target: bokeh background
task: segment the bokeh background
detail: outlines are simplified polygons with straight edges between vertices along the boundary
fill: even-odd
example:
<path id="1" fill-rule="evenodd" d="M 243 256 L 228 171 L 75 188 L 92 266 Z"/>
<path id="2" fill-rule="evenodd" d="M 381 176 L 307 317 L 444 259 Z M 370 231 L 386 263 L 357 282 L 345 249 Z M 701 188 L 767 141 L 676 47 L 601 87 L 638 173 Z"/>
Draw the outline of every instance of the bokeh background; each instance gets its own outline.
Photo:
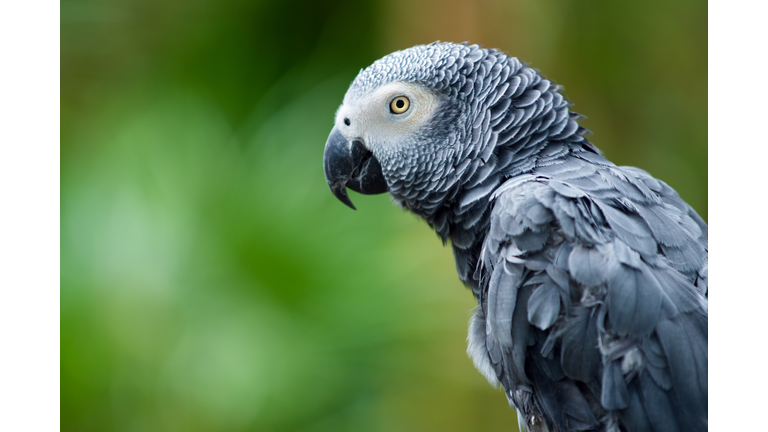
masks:
<path id="1" fill-rule="evenodd" d="M 359 70 L 391 51 L 437 40 L 474 43 L 499 48 L 526 61 L 563 86 L 576 111 L 589 117 L 581 123 L 595 133 L 589 138 L 615 163 L 638 165 L 671 185 L 707 219 L 707 4 L 697 0 L 627 2 L 548 0 L 496 1 L 450 1 L 148 0 L 61 0 L 61 429 L 67 431 L 513 431 L 518 426 L 502 392 L 490 387 L 465 355 L 466 326 L 474 300 L 456 277 L 451 254 L 424 223 L 394 207 L 385 196 L 351 196 L 359 211 L 351 211 L 329 194 L 321 163 L 324 143 L 345 90 Z"/>

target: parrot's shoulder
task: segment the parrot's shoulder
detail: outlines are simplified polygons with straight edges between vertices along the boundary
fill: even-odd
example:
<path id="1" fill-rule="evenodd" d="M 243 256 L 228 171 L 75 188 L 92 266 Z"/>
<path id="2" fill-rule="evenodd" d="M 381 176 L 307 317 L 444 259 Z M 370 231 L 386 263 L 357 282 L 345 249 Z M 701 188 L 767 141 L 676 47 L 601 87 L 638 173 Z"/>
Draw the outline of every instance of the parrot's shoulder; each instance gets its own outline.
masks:
<path id="1" fill-rule="evenodd" d="M 640 169 L 632 167 L 617 167 L 598 155 L 585 152 L 576 157 L 565 158 L 538 168 L 530 173 L 508 179 L 492 195 L 489 232 L 482 252 L 498 249 L 498 245 L 508 243 L 524 251 L 537 252 L 562 239 L 588 248 L 599 246 L 620 248 L 618 254 L 628 250 L 650 264 L 670 266 L 685 275 L 706 293 L 707 275 L 707 225 L 698 215 L 671 187 Z"/>
<path id="2" fill-rule="evenodd" d="M 474 339 L 484 341 L 489 355 L 482 359 L 487 376 L 493 370 L 513 403 L 530 422 L 541 416 L 552 420 L 557 429 L 585 428 L 607 421 L 633 425 L 629 430 L 649 430 L 657 426 L 706 422 L 707 332 L 706 279 L 707 255 L 706 224 L 669 186 L 637 168 L 616 167 L 598 155 L 567 160 L 509 179 L 493 193 L 489 227 L 475 275 L 481 286 L 479 321 Z"/>

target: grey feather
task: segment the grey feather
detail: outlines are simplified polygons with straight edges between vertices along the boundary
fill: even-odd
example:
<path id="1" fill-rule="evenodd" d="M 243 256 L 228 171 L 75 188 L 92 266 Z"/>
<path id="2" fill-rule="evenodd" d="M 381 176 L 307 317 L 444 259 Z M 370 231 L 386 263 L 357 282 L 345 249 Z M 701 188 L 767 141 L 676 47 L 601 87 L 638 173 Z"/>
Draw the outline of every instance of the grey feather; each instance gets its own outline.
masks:
<path id="1" fill-rule="evenodd" d="M 513 341 L 511 349 L 511 363 L 510 371 L 515 380 L 519 380 L 526 384 L 529 382 L 525 374 L 525 366 L 529 337 L 530 324 L 527 315 L 527 309 L 533 288 L 532 286 L 524 286 L 519 288 L 517 301 L 513 315 L 511 332 Z"/>
<path id="2" fill-rule="evenodd" d="M 676 404 L 672 401 L 669 393 L 655 385 L 653 381 L 642 375 L 637 381 L 639 387 L 641 399 L 646 412 L 650 413 L 649 419 L 654 431 L 662 432 L 674 432 L 682 430 L 702 430 L 694 425 L 683 423 L 684 428 L 681 428 L 677 418 L 681 416 L 675 414 L 674 409 Z"/>
<path id="3" fill-rule="evenodd" d="M 620 335 L 650 335 L 654 329 L 660 313 L 663 299 L 662 289 L 657 279 L 651 274 L 650 269 L 646 266 L 639 270 L 622 264 L 616 271 L 608 283 L 608 294 L 607 298 L 609 310 L 609 319 L 614 331 Z"/>
<path id="4" fill-rule="evenodd" d="M 689 322 L 689 318 L 685 316 L 679 316 L 674 318 L 660 321 L 658 327 L 658 335 L 669 363 L 674 388 L 683 409 L 689 412 L 696 412 L 699 407 L 705 407 L 707 403 L 707 351 L 704 337 L 707 333 L 699 331 Z"/>
<path id="5" fill-rule="evenodd" d="M 643 263 L 639 254 L 635 251 L 630 248 L 622 241 L 616 238 L 612 243 L 613 245 L 613 249 L 617 259 L 619 262 L 635 269 L 641 269 L 644 264 Z"/>
<path id="6" fill-rule="evenodd" d="M 655 240 L 662 245 L 670 247 L 680 247 L 686 245 L 688 236 L 680 225 L 670 217 L 663 207 L 657 206 L 636 206 L 640 214 L 646 222 Z"/>
<path id="7" fill-rule="evenodd" d="M 503 270 L 504 266 L 499 261 L 491 276 L 488 291 L 488 313 L 487 318 L 492 334 L 501 346 L 511 346 L 512 342 L 511 335 L 512 313 L 515 306 L 517 295 L 517 290 L 512 277 Z"/>
<path id="8" fill-rule="evenodd" d="M 535 252 L 542 249 L 550 236 L 550 233 L 545 231 L 539 232 L 534 232 L 527 230 L 520 235 L 514 238 L 515 242 L 519 247 L 531 252 Z"/>
<path id="9" fill-rule="evenodd" d="M 626 430 L 633 431 L 654 431 L 650 421 L 650 416 L 645 408 L 645 407 L 640 395 L 640 391 L 635 382 L 629 384 L 629 400 L 628 407 L 621 412 L 621 418 Z"/>
<path id="10" fill-rule="evenodd" d="M 596 378 L 600 365 L 600 355 L 597 348 L 597 329 L 592 312 L 587 308 L 573 308 L 562 337 L 561 348 L 561 362 L 563 370 L 568 377 L 584 382 L 588 382 Z"/>
<path id="11" fill-rule="evenodd" d="M 592 247 L 585 247 L 577 244 L 572 250 L 568 259 L 568 269 L 571 276 L 578 282 L 587 287 L 596 287 L 607 282 L 619 268 L 619 263 L 613 251 L 613 247 L 600 245 Z"/>
<path id="12" fill-rule="evenodd" d="M 549 282 L 542 285 L 535 290 L 528 302 L 528 319 L 530 323 L 543 330 L 548 329 L 556 320 L 560 311 L 560 297 L 557 286 L 553 282 Z"/>
<path id="13" fill-rule="evenodd" d="M 570 185 L 556 180 L 553 180 L 548 183 L 559 194 L 569 198 L 580 198 L 586 196 L 586 193 L 579 189 Z"/>
<path id="14" fill-rule="evenodd" d="M 671 376 L 667 361 L 657 336 L 653 335 L 652 337 L 643 339 L 642 345 L 646 361 L 646 370 L 655 384 L 665 391 L 671 390 L 672 386 Z"/>
<path id="15" fill-rule="evenodd" d="M 645 256 L 655 255 L 657 251 L 657 244 L 652 237 L 649 230 L 642 219 L 636 215 L 624 212 L 615 208 L 611 204 L 598 202 L 598 205 L 602 211 L 607 221 L 608 225 L 612 228 L 615 235 L 631 248 Z"/>
<path id="16" fill-rule="evenodd" d="M 622 373 L 620 364 L 616 361 L 612 361 L 604 366 L 602 378 L 602 382 L 601 403 L 606 410 L 621 410 L 627 408 L 629 404 L 629 393 Z"/>

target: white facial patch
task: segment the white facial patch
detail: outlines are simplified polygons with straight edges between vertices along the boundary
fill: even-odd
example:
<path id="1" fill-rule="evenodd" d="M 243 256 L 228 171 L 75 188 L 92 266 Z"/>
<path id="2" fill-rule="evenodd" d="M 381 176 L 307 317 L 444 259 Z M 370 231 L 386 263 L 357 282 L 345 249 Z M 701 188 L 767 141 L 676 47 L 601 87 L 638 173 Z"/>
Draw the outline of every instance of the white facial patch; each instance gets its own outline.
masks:
<path id="1" fill-rule="evenodd" d="M 429 90 L 419 84 L 400 82 L 394 82 L 380 86 L 370 93 L 361 97 L 354 97 L 347 93 L 343 103 L 336 113 L 335 126 L 347 140 L 361 139 L 369 149 L 373 150 L 403 142 L 405 138 L 421 128 L 428 122 L 439 104 L 439 98 Z M 409 105 L 407 110 L 400 114 L 393 113 L 390 108 L 391 101 L 399 96 L 408 97 Z"/>

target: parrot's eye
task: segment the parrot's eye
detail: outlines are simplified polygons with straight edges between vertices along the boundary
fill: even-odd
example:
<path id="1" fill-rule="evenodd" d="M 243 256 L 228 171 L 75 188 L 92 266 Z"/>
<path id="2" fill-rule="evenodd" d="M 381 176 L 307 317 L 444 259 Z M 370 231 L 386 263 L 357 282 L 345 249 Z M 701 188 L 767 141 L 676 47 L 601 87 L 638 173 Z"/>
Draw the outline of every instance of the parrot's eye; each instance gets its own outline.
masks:
<path id="1" fill-rule="evenodd" d="M 407 111 L 409 107 L 410 103 L 409 99 L 404 96 L 398 96 L 391 101 L 390 106 L 390 111 L 394 114 L 401 114 Z"/>

